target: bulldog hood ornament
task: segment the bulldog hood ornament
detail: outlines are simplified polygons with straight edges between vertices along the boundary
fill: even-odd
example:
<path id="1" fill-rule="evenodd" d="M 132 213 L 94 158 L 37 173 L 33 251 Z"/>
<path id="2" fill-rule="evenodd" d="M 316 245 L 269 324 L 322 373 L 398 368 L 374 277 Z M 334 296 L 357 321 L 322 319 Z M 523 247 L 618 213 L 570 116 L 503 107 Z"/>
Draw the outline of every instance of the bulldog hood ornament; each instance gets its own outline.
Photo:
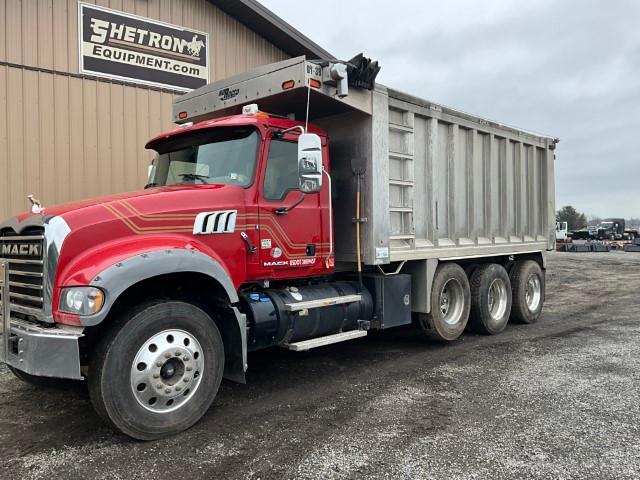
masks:
<path id="1" fill-rule="evenodd" d="M 27 196 L 30 201 L 32 205 L 31 208 L 31 212 L 35 214 L 39 214 L 43 212 L 44 208 L 39 200 L 34 197 L 35 196 L 31 194 Z"/>

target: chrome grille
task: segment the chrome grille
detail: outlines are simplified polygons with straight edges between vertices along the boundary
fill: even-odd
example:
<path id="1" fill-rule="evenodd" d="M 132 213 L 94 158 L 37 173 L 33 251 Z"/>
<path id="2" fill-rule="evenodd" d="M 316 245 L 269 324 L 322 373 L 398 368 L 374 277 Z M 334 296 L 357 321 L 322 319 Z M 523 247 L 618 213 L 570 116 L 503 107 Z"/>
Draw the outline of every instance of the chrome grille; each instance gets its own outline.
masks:
<path id="1" fill-rule="evenodd" d="M 43 230 L 39 228 L 30 230 L 17 234 L 5 231 L 0 236 L 0 259 L 8 260 L 9 274 L 8 295 L 10 299 L 10 310 L 21 315 L 41 317 L 44 306 L 44 239 Z"/>

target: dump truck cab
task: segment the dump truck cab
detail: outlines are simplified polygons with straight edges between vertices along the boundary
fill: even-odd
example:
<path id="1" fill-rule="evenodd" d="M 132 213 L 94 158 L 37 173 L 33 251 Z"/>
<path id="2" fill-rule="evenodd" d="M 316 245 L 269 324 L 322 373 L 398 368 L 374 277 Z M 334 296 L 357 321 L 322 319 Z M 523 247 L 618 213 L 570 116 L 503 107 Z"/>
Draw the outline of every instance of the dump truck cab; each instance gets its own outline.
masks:
<path id="1" fill-rule="evenodd" d="M 327 184 L 317 192 L 305 193 L 299 189 L 298 142 L 304 123 L 271 116 L 252 106 L 248 113 L 187 125 L 148 141 L 147 148 L 157 151 L 150 170 L 148 189 L 152 190 L 169 186 L 191 189 L 206 202 L 200 207 L 211 209 L 197 214 L 193 231 L 193 237 L 215 251 L 222 240 L 216 233 L 240 232 L 230 244 L 226 240 L 224 257 L 230 271 L 239 271 L 234 277 L 236 287 L 249 282 L 267 279 L 274 280 L 328 275 L 333 271 L 333 254 L 330 243 L 329 193 Z M 310 124 L 306 132 L 318 136 L 321 147 L 322 171 L 329 175 L 330 169 L 327 136 L 319 127 Z M 216 203 L 217 191 L 231 189 L 238 191 L 239 204 Z"/>

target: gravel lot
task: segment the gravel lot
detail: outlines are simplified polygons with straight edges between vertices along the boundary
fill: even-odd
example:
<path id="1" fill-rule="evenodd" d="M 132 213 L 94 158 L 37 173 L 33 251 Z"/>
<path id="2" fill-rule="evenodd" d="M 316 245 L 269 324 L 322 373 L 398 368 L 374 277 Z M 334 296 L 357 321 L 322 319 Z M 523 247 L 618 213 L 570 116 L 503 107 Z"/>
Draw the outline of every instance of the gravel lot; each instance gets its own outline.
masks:
<path id="1" fill-rule="evenodd" d="M 614 252 L 577 254 L 553 253 L 548 258 L 546 309 L 538 325 L 510 327 L 500 336 L 490 337 L 467 334 L 455 344 L 442 346 L 424 339 L 414 327 L 372 335 L 363 339 L 299 354 L 277 349 L 250 355 L 247 385 L 225 383 L 211 410 L 200 423 L 181 436 L 145 444 L 114 434 L 101 424 L 82 388 L 40 391 L 17 381 L 5 367 L 0 368 L 0 478 L 93 478 L 116 479 L 141 478 L 313 478 L 465 478 L 640 478 L 640 254 Z"/>

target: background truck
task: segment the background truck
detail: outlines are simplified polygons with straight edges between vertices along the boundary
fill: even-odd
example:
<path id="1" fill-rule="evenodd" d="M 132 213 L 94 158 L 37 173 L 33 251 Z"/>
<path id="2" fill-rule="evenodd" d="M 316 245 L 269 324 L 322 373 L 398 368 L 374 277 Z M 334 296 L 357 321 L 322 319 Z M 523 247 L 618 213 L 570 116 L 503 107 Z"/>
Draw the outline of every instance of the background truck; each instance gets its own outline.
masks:
<path id="1" fill-rule="evenodd" d="M 556 241 L 561 242 L 566 242 L 568 238 L 568 222 L 556 222 L 556 233 L 555 235 Z"/>
<path id="2" fill-rule="evenodd" d="M 369 332 L 417 322 L 427 335 L 442 341 L 455 341 L 468 326 L 483 334 L 500 334 L 509 319 L 530 324 L 539 318 L 545 295 L 545 251 L 555 248 L 554 138 L 534 135 L 375 84 L 378 65 L 359 55 L 350 62 L 307 60 L 301 57 L 266 66 L 201 88 L 175 99 L 174 120 L 182 126 L 151 139 L 146 146 L 156 152 L 145 190 L 35 210 L 0 223 L 0 290 L 2 302 L 2 359 L 19 378 L 36 384 L 53 379 L 87 379 L 91 400 L 100 416 L 117 430 L 138 439 L 154 439 L 184 430 L 196 422 L 212 404 L 223 377 L 243 383 L 249 351 L 276 346 L 298 351 L 362 337 Z"/>
<path id="3" fill-rule="evenodd" d="M 627 229 L 625 219 L 619 218 L 607 218 L 599 223 L 597 227 L 597 239 L 602 240 L 632 240 L 638 236 L 637 230 Z"/>

